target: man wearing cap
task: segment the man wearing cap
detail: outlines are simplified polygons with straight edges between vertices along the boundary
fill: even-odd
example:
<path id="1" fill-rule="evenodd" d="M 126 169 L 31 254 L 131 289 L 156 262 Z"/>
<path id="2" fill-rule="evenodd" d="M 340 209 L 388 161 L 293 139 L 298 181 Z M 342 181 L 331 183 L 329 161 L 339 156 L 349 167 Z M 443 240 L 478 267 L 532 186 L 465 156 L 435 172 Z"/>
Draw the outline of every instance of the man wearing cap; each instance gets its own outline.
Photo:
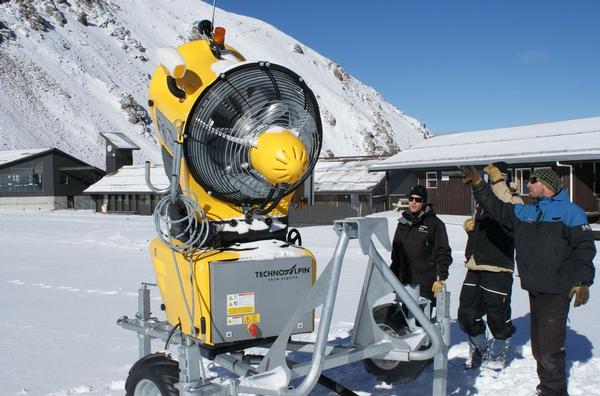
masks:
<path id="1" fill-rule="evenodd" d="M 434 303 L 434 298 L 441 289 L 448 276 L 448 268 L 452 261 L 451 253 L 445 225 L 436 215 L 431 205 L 427 203 L 427 189 L 421 185 L 416 185 L 409 190 L 409 206 L 399 218 L 393 241 L 391 269 L 403 284 L 418 284 L 420 288 L 420 295 Z"/>
<path id="2" fill-rule="evenodd" d="M 483 364 L 487 368 L 496 371 L 503 370 L 510 338 L 516 330 L 511 320 L 511 300 L 514 264 L 514 240 L 511 234 L 489 215 L 480 205 L 476 205 L 475 213 L 465 221 L 464 228 L 468 236 L 465 252 L 467 273 L 461 291 L 458 312 L 458 321 L 461 328 L 469 337 L 469 355 L 464 368 L 471 369 L 476 368 Z M 484 171 L 488 174 L 494 194 L 503 201 L 515 204 L 523 204 L 523 200 L 518 196 L 513 196 L 509 189 L 506 163 L 498 163 L 485 166 Z M 482 318 L 485 314 L 492 337 L 488 343 L 485 332 L 486 324 Z"/>
<path id="3" fill-rule="evenodd" d="M 596 251 L 591 230 L 583 210 L 569 201 L 568 195 L 561 187 L 560 177 L 551 169 L 536 169 L 527 184 L 529 196 L 536 200 L 535 204 L 509 204 L 498 199 L 473 167 L 462 167 L 463 181 L 472 185 L 476 201 L 498 222 L 514 233 L 517 266 L 521 280 L 521 286 L 529 293 L 531 316 L 531 343 L 533 355 L 537 362 L 537 371 L 540 382 L 537 388 L 538 395 L 568 395 L 565 368 L 565 349 L 566 325 L 570 300 L 575 296 L 574 307 L 584 304 L 589 300 L 589 286 L 593 283 L 595 271 L 593 261 Z"/>

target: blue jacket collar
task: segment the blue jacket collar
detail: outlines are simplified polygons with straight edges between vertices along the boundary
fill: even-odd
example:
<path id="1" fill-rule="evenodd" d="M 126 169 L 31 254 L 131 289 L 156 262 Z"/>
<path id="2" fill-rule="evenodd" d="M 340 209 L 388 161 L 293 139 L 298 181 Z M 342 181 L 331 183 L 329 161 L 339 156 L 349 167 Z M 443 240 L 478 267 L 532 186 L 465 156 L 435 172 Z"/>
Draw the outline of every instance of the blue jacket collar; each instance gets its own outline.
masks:
<path id="1" fill-rule="evenodd" d="M 545 196 L 538 199 L 538 203 L 548 203 L 552 201 L 569 201 L 569 197 L 566 192 L 562 187 L 555 195 L 551 197 L 547 197 Z"/>

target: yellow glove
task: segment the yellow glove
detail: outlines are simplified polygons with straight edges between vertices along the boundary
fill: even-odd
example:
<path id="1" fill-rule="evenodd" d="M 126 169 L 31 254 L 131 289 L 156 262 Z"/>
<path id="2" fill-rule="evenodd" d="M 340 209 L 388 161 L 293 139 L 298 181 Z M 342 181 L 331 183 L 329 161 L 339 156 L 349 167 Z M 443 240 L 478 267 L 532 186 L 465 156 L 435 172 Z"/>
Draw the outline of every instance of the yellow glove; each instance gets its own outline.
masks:
<path id="1" fill-rule="evenodd" d="M 437 295 L 442 289 L 445 283 L 445 281 L 439 280 L 434 282 L 432 288 L 432 292 L 434 293 L 434 297 L 438 296 Z"/>
<path id="2" fill-rule="evenodd" d="M 472 166 L 463 166 L 460 168 L 462 179 L 463 177 L 463 183 L 467 184 L 478 185 L 481 181 L 482 179 L 477 170 Z"/>
<path id="3" fill-rule="evenodd" d="M 473 230 L 475 226 L 475 221 L 473 217 L 470 217 L 466 219 L 463 225 L 464 230 L 468 233 L 469 232 Z"/>
<path id="4" fill-rule="evenodd" d="M 583 305 L 587 303 L 589 299 L 589 287 L 586 285 L 579 285 L 571 288 L 568 298 L 571 299 L 574 295 L 576 296 L 574 302 L 574 307 L 579 307 L 577 306 Z"/>
<path id="5" fill-rule="evenodd" d="M 484 168 L 484 172 L 488 174 L 489 175 L 492 182 L 494 184 L 500 181 L 503 181 L 504 179 L 502 176 L 501 171 L 495 166 L 491 164 L 490 164 L 485 167 Z"/>

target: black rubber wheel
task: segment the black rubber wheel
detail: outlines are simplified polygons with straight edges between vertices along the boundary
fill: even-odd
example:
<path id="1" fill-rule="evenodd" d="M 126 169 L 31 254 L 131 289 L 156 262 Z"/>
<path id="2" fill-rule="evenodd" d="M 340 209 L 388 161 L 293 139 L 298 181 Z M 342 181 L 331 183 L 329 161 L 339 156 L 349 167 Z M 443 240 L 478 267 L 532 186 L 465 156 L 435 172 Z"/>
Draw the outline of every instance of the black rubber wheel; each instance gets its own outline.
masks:
<path id="1" fill-rule="evenodd" d="M 363 361 L 366 371 L 372 374 L 377 378 L 388 383 L 406 383 L 417 379 L 424 369 L 432 360 L 403 362 L 369 358 Z M 375 321 L 384 332 L 394 337 L 398 337 L 409 334 L 409 329 L 403 316 L 396 304 L 389 303 L 375 307 L 374 306 L 373 313 Z"/>
<path id="2" fill-rule="evenodd" d="M 178 363 L 163 353 L 155 353 L 146 356 L 137 361 L 130 370 L 125 384 L 126 396 L 178 396 L 179 393 L 175 385 L 179 380 L 179 370 Z"/>

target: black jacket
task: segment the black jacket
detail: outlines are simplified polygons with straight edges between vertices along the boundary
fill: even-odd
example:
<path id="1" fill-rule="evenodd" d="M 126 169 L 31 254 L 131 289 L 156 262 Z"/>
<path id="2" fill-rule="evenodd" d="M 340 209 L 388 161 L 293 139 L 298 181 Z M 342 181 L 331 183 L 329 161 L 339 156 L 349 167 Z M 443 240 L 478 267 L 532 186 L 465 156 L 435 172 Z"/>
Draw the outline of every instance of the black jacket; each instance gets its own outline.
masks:
<path id="1" fill-rule="evenodd" d="M 495 219 L 505 227 L 513 231 L 516 249 L 516 259 L 522 288 L 533 293 L 561 294 L 568 292 L 570 288 L 581 283 L 591 285 L 593 281 L 595 272 L 593 261 L 596 251 L 591 230 L 583 210 L 569 201 L 567 194 L 562 190 L 552 197 L 544 197 L 537 200 L 536 204 L 516 204 L 504 203 L 495 196 L 487 183 L 483 182 L 473 188 L 475 197 L 481 206 Z"/>
<path id="2" fill-rule="evenodd" d="M 423 210 L 418 216 L 414 216 L 407 210 L 403 212 L 398 222 L 393 241 L 391 269 L 403 284 L 412 283 L 419 284 L 422 289 L 430 290 L 434 281 L 438 278 L 444 281 L 448 276 L 448 268 L 452 261 L 451 252 L 444 223 L 438 218 L 430 205 L 426 205 Z"/>
<path id="3" fill-rule="evenodd" d="M 513 238 L 510 232 L 505 229 L 491 217 L 487 213 L 481 206 L 478 206 L 475 215 L 475 228 L 467 233 L 468 239 L 465 254 L 467 260 L 473 255 L 476 263 L 479 265 L 487 265 L 514 270 L 514 252 L 515 248 Z"/>

